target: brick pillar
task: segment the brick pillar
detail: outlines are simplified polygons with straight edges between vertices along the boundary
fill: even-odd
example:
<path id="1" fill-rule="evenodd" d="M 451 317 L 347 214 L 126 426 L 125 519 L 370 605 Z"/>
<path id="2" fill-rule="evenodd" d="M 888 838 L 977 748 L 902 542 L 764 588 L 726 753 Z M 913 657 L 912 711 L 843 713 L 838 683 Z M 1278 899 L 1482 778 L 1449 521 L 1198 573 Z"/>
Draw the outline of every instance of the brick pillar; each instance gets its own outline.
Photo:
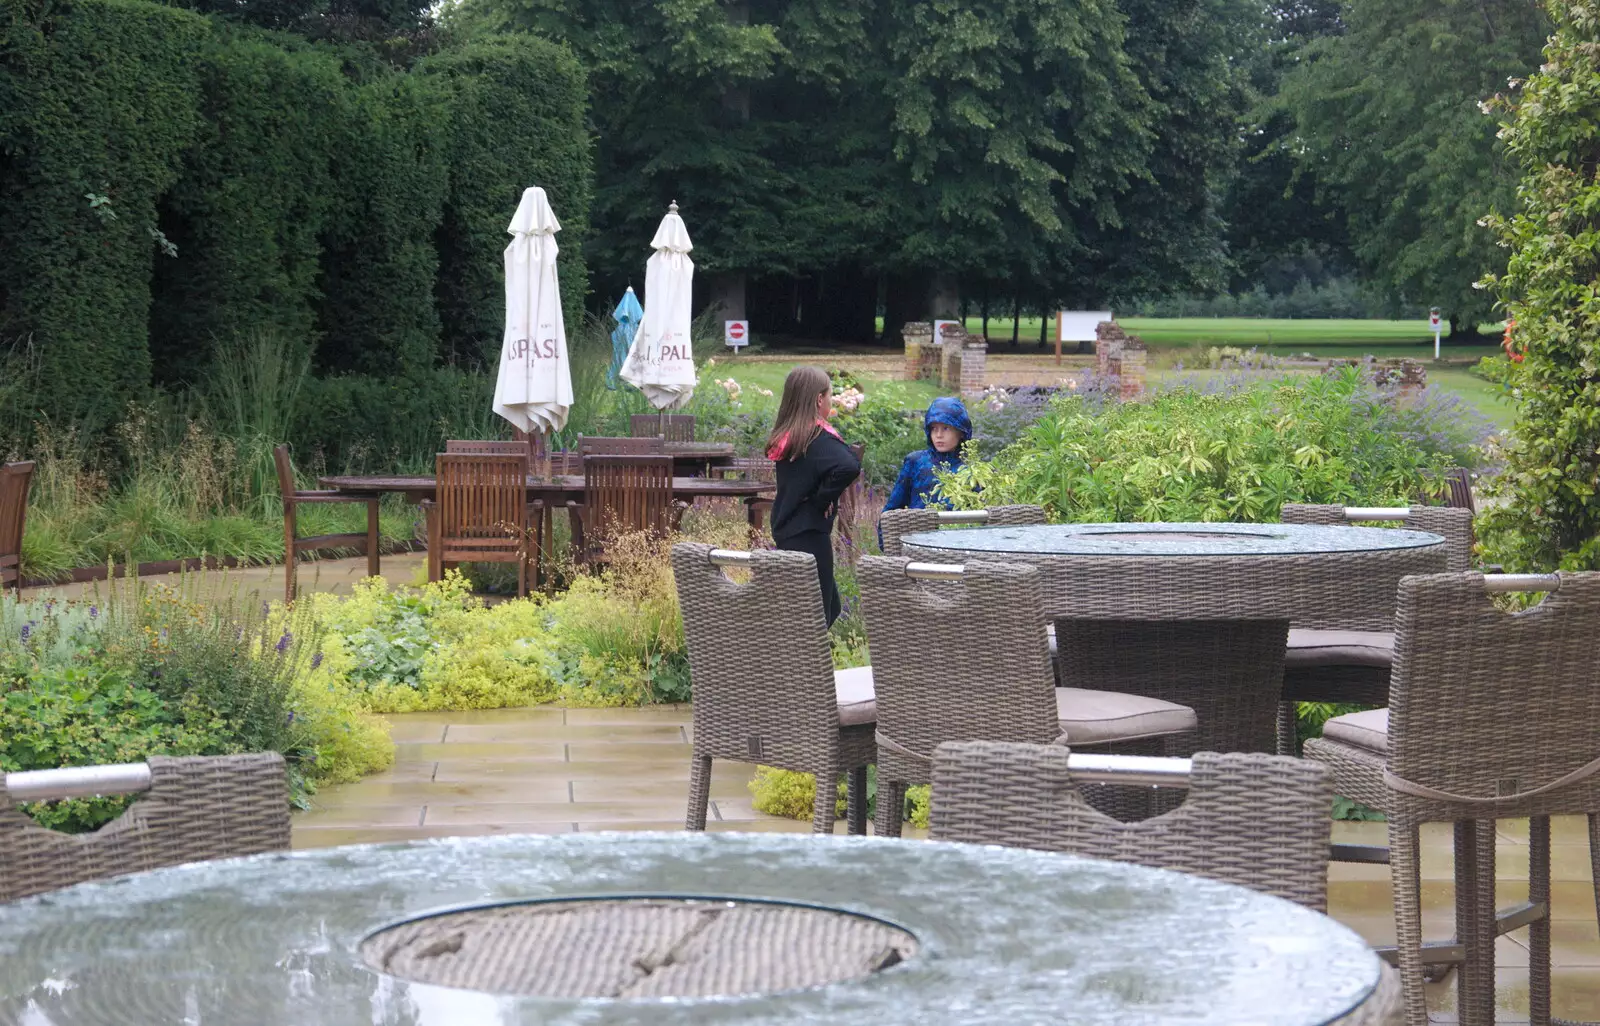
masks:
<path id="1" fill-rule="evenodd" d="M 1399 391 L 1402 396 L 1413 398 L 1419 397 L 1427 387 L 1427 371 L 1425 365 L 1418 361 L 1401 359 L 1398 375 Z"/>
<path id="2" fill-rule="evenodd" d="M 1120 397 L 1125 400 L 1137 398 L 1145 389 L 1146 381 L 1147 347 L 1137 336 L 1127 335 L 1122 343 L 1120 385 Z"/>
<path id="3" fill-rule="evenodd" d="M 918 380 L 922 376 L 926 351 L 931 346 L 932 334 L 932 324 L 928 322 L 908 322 L 903 327 L 902 333 L 905 359 L 905 376 L 907 380 Z"/>
<path id="4" fill-rule="evenodd" d="M 976 398 L 982 394 L 986 386 L 986 362 L 987 344 L 982 340 L 969 337 L 964 346 L 961 361 L 959 390 L 963 398 Z"/>
<path id="5" fill-rule="evenodd" d="M 1097 325 L 1095 343 L 1098 373 L 1102 376 L 1120 378 L 1122 370 L 1122 360 L 1125 337 L 1121 328 L 1113 321 L 1103 321 Z"/>

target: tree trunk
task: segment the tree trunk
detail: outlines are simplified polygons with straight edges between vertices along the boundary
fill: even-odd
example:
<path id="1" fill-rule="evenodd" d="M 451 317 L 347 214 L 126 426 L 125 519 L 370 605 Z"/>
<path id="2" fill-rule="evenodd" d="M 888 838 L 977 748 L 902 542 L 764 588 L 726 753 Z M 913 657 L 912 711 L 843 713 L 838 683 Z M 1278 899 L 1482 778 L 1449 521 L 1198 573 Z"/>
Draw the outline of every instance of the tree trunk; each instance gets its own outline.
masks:
<path id="1" fill-rule="evenodd" d="M 990 289 L 987 281 L 983 284 L 981 303 L 981 334 L 985 340 L 987 340 L 989 329 L 989 316 L 990 308 L 989 299 Z"/>
<path id="2" fill-rule="evenodd" d="M 1047 327 L 1051 320 L 1048 315 L 1048 305 L 1041 299 L 1040 306 L 1040 321 L 1041 319 L 1038 347 L 1042 350 L 1046 348 L 1047 344 Z"/>
<path id="3" fill-rule="evenodd" d="M 921 319 L 926 316 L 930 293 L 928 275 L 916 272 L 903 273 L 891 273 L 885 276 L 885 313 L 881 341 L 888 346 L 898 345 L 901 340 L 901 331 L 905 323 Z"/>
<path id="4" fill-rule="evenodd" d="M 1011 345 L 1013 349 L 1018 348 L 1019 340 L 1021 307 L 1020 302 L 1020 293 L 1014 293 L 1013 300 L 1013 328 L 1011 340 Z"/>

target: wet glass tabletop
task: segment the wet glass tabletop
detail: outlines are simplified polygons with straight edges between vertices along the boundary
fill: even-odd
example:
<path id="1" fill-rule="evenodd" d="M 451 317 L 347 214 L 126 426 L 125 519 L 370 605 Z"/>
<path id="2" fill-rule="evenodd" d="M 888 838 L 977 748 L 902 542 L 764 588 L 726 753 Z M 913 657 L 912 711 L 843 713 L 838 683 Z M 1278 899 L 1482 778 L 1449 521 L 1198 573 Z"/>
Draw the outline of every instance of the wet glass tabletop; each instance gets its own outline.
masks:
<path id="1" fill-rule="evenodd" d="M 891 840 L 758 834 L 605 834 L 464 838 L 296 852 L 182 867 L 84 885 L 0 908 L 0 1022 L 47 1026 L 190 1024 L 197 1026 L 518 1026 L 522 1024 L 925 1023 L 1007 1024 L 1070 1020 L 1078 1026 L 1257 1024 L 1323 1026 L 1363 1002 L 1378 981 L 1378 960 L 1357 935 L 1329 918 L 1280 899 L 1178 873 L 1019 849 Z M 446 908 L 609 895 L 755 898 L 825 906 L 875 918 L 916 938 L 869 976 L 768 995 L 638 1000 L 514 996 L 405 980 L 370 969 L 362 954 L 363 941 L 389 926 Z M 492 943 L 487 933 L 407 949 L 412 960 L 459 957 L 462 944 Z M 745 950 L 736 941 L 713 956 L 738 959 Z M 671 961 L 639 961 L 640 974 Z"/>
<path id="2" fill-rule="evenodd" d="M 1274 524 L 1204 523 L 1093 523 L 1026 526 L 955 528 L 905 535 L 901 543 L 917 548 L 953 552 L 1053 556 L 1260 556 L 1325 554 L 1422 548 L 1444 544 L 1444 538 L 1427 532 L 1369 527 Z"/>

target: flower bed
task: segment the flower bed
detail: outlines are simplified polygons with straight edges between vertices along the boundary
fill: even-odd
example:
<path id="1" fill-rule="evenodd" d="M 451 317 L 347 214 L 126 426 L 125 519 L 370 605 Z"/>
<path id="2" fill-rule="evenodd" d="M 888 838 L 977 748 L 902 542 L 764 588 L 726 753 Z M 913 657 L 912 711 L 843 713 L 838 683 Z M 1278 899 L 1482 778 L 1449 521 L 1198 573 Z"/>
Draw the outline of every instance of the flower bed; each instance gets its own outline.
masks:
<path id="1" fill-rule="evenodd" d="M 134 581 L 115 584 L 102 595 L 77 601 L 0 599 L 0 772 L 137 761 L 153 755 L 209 755 L 272 750 L 283 754 L 288 764 L 292 798 L 301 805 L 319 784 L 348 781 L 388 766 L 394 756 L 385 721 L 371 714 L 329 669 L 310 622 L 245 608 L 228 599 Z M 93 798 L 34 804 L 27 809 L 42 824 L 70 831 L 92 830 L 118 815 L 130 798 Z"/>

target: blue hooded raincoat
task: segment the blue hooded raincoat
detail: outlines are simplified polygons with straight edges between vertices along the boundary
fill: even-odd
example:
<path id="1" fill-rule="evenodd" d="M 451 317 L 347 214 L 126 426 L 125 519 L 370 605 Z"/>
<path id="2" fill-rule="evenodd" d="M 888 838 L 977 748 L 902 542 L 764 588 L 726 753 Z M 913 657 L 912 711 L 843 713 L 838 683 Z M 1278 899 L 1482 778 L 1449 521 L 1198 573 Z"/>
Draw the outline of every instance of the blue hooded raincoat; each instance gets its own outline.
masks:
<path id="1" fill-rule="evenodd" d="M 933 400 L 926 411 L 924 427 L 929 439 L 927 448 L 909 454 L 903 463 L 892 491 L 884 507 L 885 511 L 897 509 L 917 509 L 929 507 L 949 508 L 949 504 L 939 493 L 935 470 L 953 470 L 963 465 L 960 450 L 949 453 L 940 453 L 932 446 L 931 431 L 934 424 L 944 424 L 962 432 L 963 441 L 971 437 L 972 429 L 970 418 L 962 402 L 956 398 L 944 397 Z"/>

